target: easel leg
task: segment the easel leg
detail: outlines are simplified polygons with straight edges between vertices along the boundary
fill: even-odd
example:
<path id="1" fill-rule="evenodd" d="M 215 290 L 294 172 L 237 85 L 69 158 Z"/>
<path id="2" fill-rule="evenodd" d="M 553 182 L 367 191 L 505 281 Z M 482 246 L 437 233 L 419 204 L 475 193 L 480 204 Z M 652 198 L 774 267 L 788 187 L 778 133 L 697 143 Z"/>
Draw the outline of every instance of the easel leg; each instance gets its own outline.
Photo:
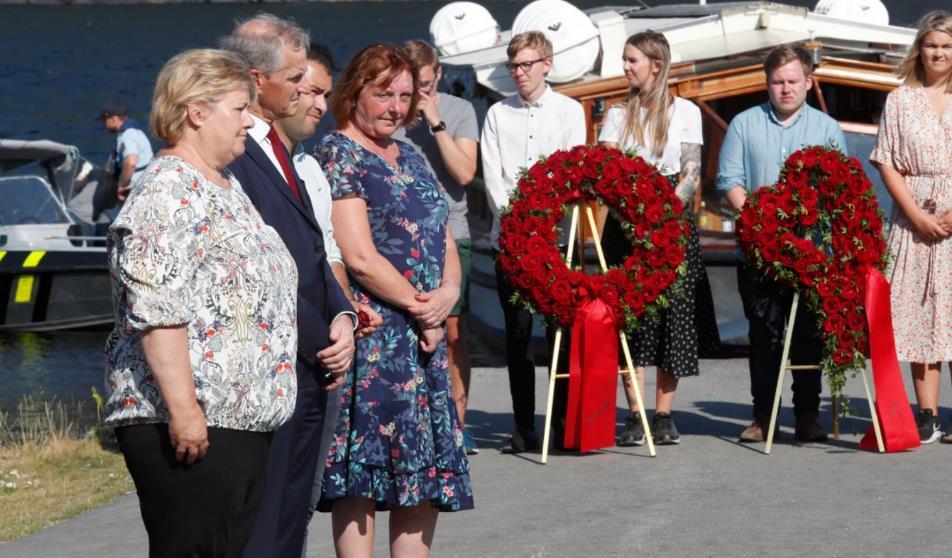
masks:
<path id="1" fill-rule="evenodd" d="M 785 334 L 785 339 L 779 371 L 778 378 L 769 426 L 766 435 L 766 444 L 764 453 L 768 455 L 771 453 L 774 434 L 779 409 L 784 376 L 787 367 L 793 330 L 799 302 L 799 294 L 795 292 L 792 304 Z"/>
<path id="2" fill-rule="evenodd" d="M 836 393 L 831 395 L 832 407 L 832 422 L 834 441 L 838 442 L 840 439 L 840 424 L 839 419 L 840 415 L 840 411 L 839 407 L 840 403 L 840 399 Z"/>
<path id="3" fill-rule="evenodd" d="M 865 368 L 861 368 L 860 372 L 862 376 L 870 411 L 871 419 L 873 423 L 874 432 L 876 436 L 878 451 L 881 453 L 885 453 L 884 441 L 883 440 L 878 415 L 874 403 L 866 373 Z"/>
<path id="4" fill-rule="evenodd" d="M 549 373 L 549 384 L 548 388 L 541 462 L 543 465 L 547 463 L 551 425 L 551 418 L 554 402 L 554 392 L 557 373 L 557 365 L 561 346 L 563 329 L 560 326 L 556 331 Z M 566 265 L 570 267 L 572 262 L 574 245 L 579 225 L 579 206 L 575 205 L 572 211 L 567 252 L 565 258 Z"/>
<path id="5" fill-rule="evenodd" d="M 655 457 L 656 453 L 652 434 L 647 419 L 647 415 L 638 381 L 634 373 L 634 366 L 626 336 L 623 332 L 619 332 L 619 341 L 623 351 L 626 363 L 627 370 L 626 371 L 633 386 L 637 405 L 640 411 L 641 423 L 645 432 L 650 456 Z"/>
<path id="6" fill-rule="evenodd" d="M 551 425 L 551 419 L 554 401 L 554 393 L 557 371 L 557 367 L 560 348 L 562 340 L 562 328 L 558 327 L 555 335 L 553 352 L 549 374 L 549 382 L 546 407 L 544 431 L 542 446 L 542 452 L 541 463 L 546 465 L 548 456 Z"/>

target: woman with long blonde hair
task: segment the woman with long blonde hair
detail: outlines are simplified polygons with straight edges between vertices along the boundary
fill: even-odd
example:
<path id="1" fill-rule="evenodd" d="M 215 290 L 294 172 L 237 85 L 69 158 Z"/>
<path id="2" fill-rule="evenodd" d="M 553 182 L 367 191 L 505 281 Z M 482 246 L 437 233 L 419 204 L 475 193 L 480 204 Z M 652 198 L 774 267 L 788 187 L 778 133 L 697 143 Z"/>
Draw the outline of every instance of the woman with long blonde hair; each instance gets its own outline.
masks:
<path id="1" fill-rule="evenodd" d="M 891 285 L 891 301 L 897 352 L 900 360 L 910 361 L 919 412 L 917 421 L 921 442 L 930 443 L 939 439 L 952 444 L 952 433 L 942 437 L 938 414 L 938 402 L 941 362 L 952 362 L 952 268 L 948 264 L 952 257 L 952 173 L 952 13 L 939 10 L 926 14 L 921 21 L 916 38 L 898 72 L 904 84 L 888 95 L 881 119 L 877 143 L 869 158 L 877 167 L 894 202 L 889 242 L 890 264 L 887 275 Z"/>
<path id="2" fill-rule="evenodd" d="M 599 138 L 600 143 L 627 151 L 642 157 L 670 176 L 678 196 L 686 203 L 690 202 L 699 183 L 702 137 L 700 110 L 692 102 L 670 95 L 667 84 L 671 56 L 669 44 L 662 33 L 644 31 L 631 36 L 626 42 L 623 55 L 625 72 L 630 87 L 627 101 L 608 110 Z M 698 356 L 701 351 L 711 349 L 719 343 L 709 282 L 701 259 L 699 239 L 692 221 L 691 238 L 685 254 L 689 273 L 667 292 L 671 305 L 661 313 L 657 322 L 649 322 L 632 335 L 637 378 L 644 391 L 644 365 L 657 365 L 656 406 L 651 428 L 655 442 L 661 445 L 676 444 L 681 441 L 671 413 L 679 377 L 698 375 Z M 619 222 L 610 214 L 605 224 L 603 244 L 609 264 L 620 264 L 631 252 L 631 247 Z M 642 445 L 646 440 L 632 386 L 625 384 L 630 413 L 618 443 L 622 446 Z"/>

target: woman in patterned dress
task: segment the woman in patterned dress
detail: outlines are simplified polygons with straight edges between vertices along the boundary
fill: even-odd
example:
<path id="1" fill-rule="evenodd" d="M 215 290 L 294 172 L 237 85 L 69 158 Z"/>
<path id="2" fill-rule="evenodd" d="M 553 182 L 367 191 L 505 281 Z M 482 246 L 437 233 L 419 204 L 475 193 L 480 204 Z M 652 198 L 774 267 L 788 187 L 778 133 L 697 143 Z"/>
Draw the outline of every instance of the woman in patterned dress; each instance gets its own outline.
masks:
<path id="1" fill-rule="evenodd" d="M 151 556 L 240 556 L 248 539 L 262 494 L 271 432 L 292 416 L 296 392 L 296 266 L 277 233 L 266 225 L 226 166 L 244 151 L 246 130 L 253 125 L 247 109 L 255 90 L 247 65 L 233 54 L 211 49 L 186 51 L 174 57 L 159 71 L 150 119 L 153 133 L 170 144 L 144 171 L 109 231 L 107 243 L 115 309 L 115 326 L 106 343 L 106 423 L 116 426 L 117 439 L 138 493 Z"/>
<path id="2" fill-rule="evenodd" d="M 450 386 L 443 323 L 459 295 L 460 267 L 453 239 L 447 228 L 448 209 L 437 181 L 411 145 L 391 139 L 393 132 L 415 120 L 418 97 L 416 69 L 401 49 L 377 43 L 360 51 L 345 67 L 332 97 L 332 110 L 339 129 L 324 138 L 317 153 L 331 186 L 336 237 L 358 301 L 368 304 L 383 317 L 383 324 L 368 337 L 358 341 L 355 370 L 342 387 L 340 419 L 327 462 L 318 510 L 331 511 L 336 550 L 339 556 L 372 556 L 375 511 L 389 510 L 391 556 L 425 556 L 429 553 L 438 512 L 473 508 L 472 492 L 460 426 Z"/>
<path id="3" fill-rule="evenodd" d="M 701 112 L 692 102 L 669 95 L 667 84 L 671 48 L 663 34 L 646 30 L 628 38 L 623 54 L 625 72 L 631 90 L 626 104 L 609 108 L 599 138 L 601 144 L 632 151 L 668 174 L 681 175 L 674 192 L 688 205 L 699 183 L 702 139 Z M 634 334 L 633 355 L 637 378 L 644 394 L 644 365 L 657 365 L 656 406 L 651 428 L 655 442 L 662 445 L 679 444 L 680 437 L 672 417 L 672 406 L 680 377 L 698 375 L 698 356 L 700 351 L 714 349 L 719 343 L 710 286 L 701 257 L 699 239 L 692 220 L 690 242 L 685 252 L 687 274 L 676 286 L 683 296 L 673 289 L 668 292 L 670 306 L 662 312 L 657 323 L 647 322 Z M 603 245 L 609 265 L 619 265 L 631 252 L 631 246 L 616 218 L 610 214 L 604 228 Z M 623 376 L 630 413 L 618 442 L 621 447 L 645 444 L 645 436 L 632 386 L 628 385 L 628 376 Z"/>
<path id="4" fill-rule="evenodd" d="M 922 443 L 931 443 L 942 437 L 938 412 L 941 361 L 952 363 L 952 238 L 952 136 L 952 12 L 934 11 L 923 17 L 915 41 L 898 71 L 905 84 L 888 95 L 880 124 L 877 143 L 869 159 L 877 166 L 894 203 L 889 243 L 890 264 L 887 276 L 891 284 L 891 300 L 898 359 L 910 362 L 919 411 L 917 422 Z M 952 431 L 942 441 L 952 442 Z"/>

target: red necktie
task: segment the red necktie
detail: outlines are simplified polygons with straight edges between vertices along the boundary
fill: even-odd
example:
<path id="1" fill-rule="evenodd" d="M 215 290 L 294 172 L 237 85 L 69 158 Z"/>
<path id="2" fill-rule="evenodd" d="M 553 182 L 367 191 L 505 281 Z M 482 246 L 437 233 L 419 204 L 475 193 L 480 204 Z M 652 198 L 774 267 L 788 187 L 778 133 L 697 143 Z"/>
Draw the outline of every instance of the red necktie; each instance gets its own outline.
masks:
<path id="1" fill-rule="evenodd" d="M 300 190 L 291 165 L 288 154 L 276 131 L 273 126 L 269 128 L 267 136 L 270 142 L 275 155 L 282 169 L 285 178 L 291 190 L 297 199 L 301 200 Z"/>

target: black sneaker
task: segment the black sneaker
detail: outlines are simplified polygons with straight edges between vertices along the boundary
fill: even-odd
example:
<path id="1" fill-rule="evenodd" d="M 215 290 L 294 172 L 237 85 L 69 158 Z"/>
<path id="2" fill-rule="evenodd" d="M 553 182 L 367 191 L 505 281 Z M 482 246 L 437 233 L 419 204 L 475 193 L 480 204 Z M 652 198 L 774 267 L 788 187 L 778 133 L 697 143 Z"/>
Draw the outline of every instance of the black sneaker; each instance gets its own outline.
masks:
<path id="1" fill-rule="evenodd" d="M 658 445 L 672 445 L 680 443 L 680 436 L 676 428 L 671 413 L 656 412 L 652 420 L 651 429 L 654 441 Z"/>
<path id="2" fill-rule="evenodd" d="M 646 435 L 641 420 L 640 412 L 636 412 L 631 414 L 627 417 L 621 434 L 618 439 L 617 445 L 622 447 L 640 446 L 646 444 Z"/>
<path id="3" fill-rule="evenodd" d="M 942 437 L 943 433 L 940 427 L 940 423 L 938 417 L 934 416 L 932 409 L 924 409 L 919 412 L 917 419 L 917 426 L 920 438 L 921 444 L 928 444 L 934 442 Z"/>

